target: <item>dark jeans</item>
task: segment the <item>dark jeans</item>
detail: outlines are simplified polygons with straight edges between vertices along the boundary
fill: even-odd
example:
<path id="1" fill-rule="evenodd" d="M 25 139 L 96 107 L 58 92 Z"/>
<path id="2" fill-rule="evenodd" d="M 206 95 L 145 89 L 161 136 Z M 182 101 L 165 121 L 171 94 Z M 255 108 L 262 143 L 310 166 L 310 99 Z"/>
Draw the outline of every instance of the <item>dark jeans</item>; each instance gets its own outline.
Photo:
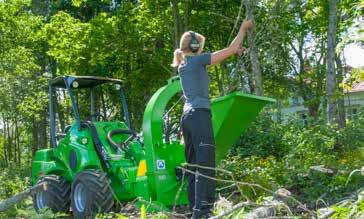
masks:
<path id="1" fill-rule="evenodd" d="M 181 124 L 185 145 L 185 153 L 186 161 L 190 164 L 196 164 L 202 166 L 212 167 L 215 168 L 215 145 L 211 119 L 211 111 L 208 109 L 204 109 L 194 109 L 189 112 L 182 115 Z M 215 177 L 215 170 L 211 170 L 202 168 L 188 167 L 188 169 L 199 174 L 195 175 L 187 172 L 187 187 L 190 206 L 193 210 L 193 218 L 198 218 L 209 213 L 215 200 L 215 181 L 199 175 L 200 174 L 212 177 Z"/>

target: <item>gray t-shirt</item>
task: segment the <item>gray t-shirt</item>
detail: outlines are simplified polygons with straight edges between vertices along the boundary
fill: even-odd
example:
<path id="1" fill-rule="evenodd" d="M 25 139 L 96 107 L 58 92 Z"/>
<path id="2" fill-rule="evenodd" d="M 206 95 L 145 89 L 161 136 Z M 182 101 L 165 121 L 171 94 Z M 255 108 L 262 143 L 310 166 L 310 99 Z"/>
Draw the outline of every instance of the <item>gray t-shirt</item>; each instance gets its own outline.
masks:
<path id="1" fill-rule="evenodd" d="M 192 109 L 199 108 L 205 108 L 210 109 L 209 86 L 210 82 L 210 78 L 206 70 L 206 66 L 211 64 L 211 53 L 204 53 L 199 55 L 193 56 L 186 56 L 185 63 L 181 64 L 178 69 L 179 74 L 185 101 L 183 112 L 187 112 Z"/>

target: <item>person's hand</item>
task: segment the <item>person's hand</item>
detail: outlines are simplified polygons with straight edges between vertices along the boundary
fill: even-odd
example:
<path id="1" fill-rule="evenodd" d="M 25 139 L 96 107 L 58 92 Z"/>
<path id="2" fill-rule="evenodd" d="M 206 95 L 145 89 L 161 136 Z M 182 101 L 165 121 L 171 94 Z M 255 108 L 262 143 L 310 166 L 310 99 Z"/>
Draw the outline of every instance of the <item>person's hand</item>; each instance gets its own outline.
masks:
<path id="1" fill-rule="evenodd" d="M 253 27 L 253 23 L 252 20 L 248 19 L 249 20 L 244 20 L 244 22 L 242 24 L 240 28 L 242 29 L 240 30 L 246 31 L 251 28 Z"/>
<path id="2" fill-rule="evenodd" d="M 237 50 L 236 55 L 241 56 L 245 53 L 246 49 L 245 47 L 239 47 Z"/>

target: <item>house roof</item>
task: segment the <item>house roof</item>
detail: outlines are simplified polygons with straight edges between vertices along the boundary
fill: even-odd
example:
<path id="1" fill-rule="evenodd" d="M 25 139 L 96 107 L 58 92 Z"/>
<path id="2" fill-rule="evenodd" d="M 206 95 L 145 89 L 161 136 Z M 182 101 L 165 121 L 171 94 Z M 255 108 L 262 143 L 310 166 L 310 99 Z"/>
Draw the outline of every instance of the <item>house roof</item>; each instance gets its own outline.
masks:
<path id="1" fill-rule="evenodd" d="M 360 81 L 360 82 L 354 85 L 353 86 L 351 90 L 349 91 L 352 92 L 359 92 L 364 91 L 364 81 Z"/>

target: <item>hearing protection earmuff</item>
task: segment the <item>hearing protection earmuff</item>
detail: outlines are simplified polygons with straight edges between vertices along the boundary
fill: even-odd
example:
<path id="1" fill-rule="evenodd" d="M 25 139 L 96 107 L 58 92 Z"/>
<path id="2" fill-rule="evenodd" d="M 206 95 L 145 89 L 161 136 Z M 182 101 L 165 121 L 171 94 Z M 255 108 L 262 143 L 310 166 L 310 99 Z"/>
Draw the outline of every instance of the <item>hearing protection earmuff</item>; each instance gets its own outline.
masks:
<path id="1" fill-rule="evenodd" d="M 196 37 L 195 32 L 191 31 L 189 31 L 189 32 L 191 36 L 191 40 L 189 44 L 189 47 L 192 52 L 195 53 L 200 49 L 200 44 Z"/>

